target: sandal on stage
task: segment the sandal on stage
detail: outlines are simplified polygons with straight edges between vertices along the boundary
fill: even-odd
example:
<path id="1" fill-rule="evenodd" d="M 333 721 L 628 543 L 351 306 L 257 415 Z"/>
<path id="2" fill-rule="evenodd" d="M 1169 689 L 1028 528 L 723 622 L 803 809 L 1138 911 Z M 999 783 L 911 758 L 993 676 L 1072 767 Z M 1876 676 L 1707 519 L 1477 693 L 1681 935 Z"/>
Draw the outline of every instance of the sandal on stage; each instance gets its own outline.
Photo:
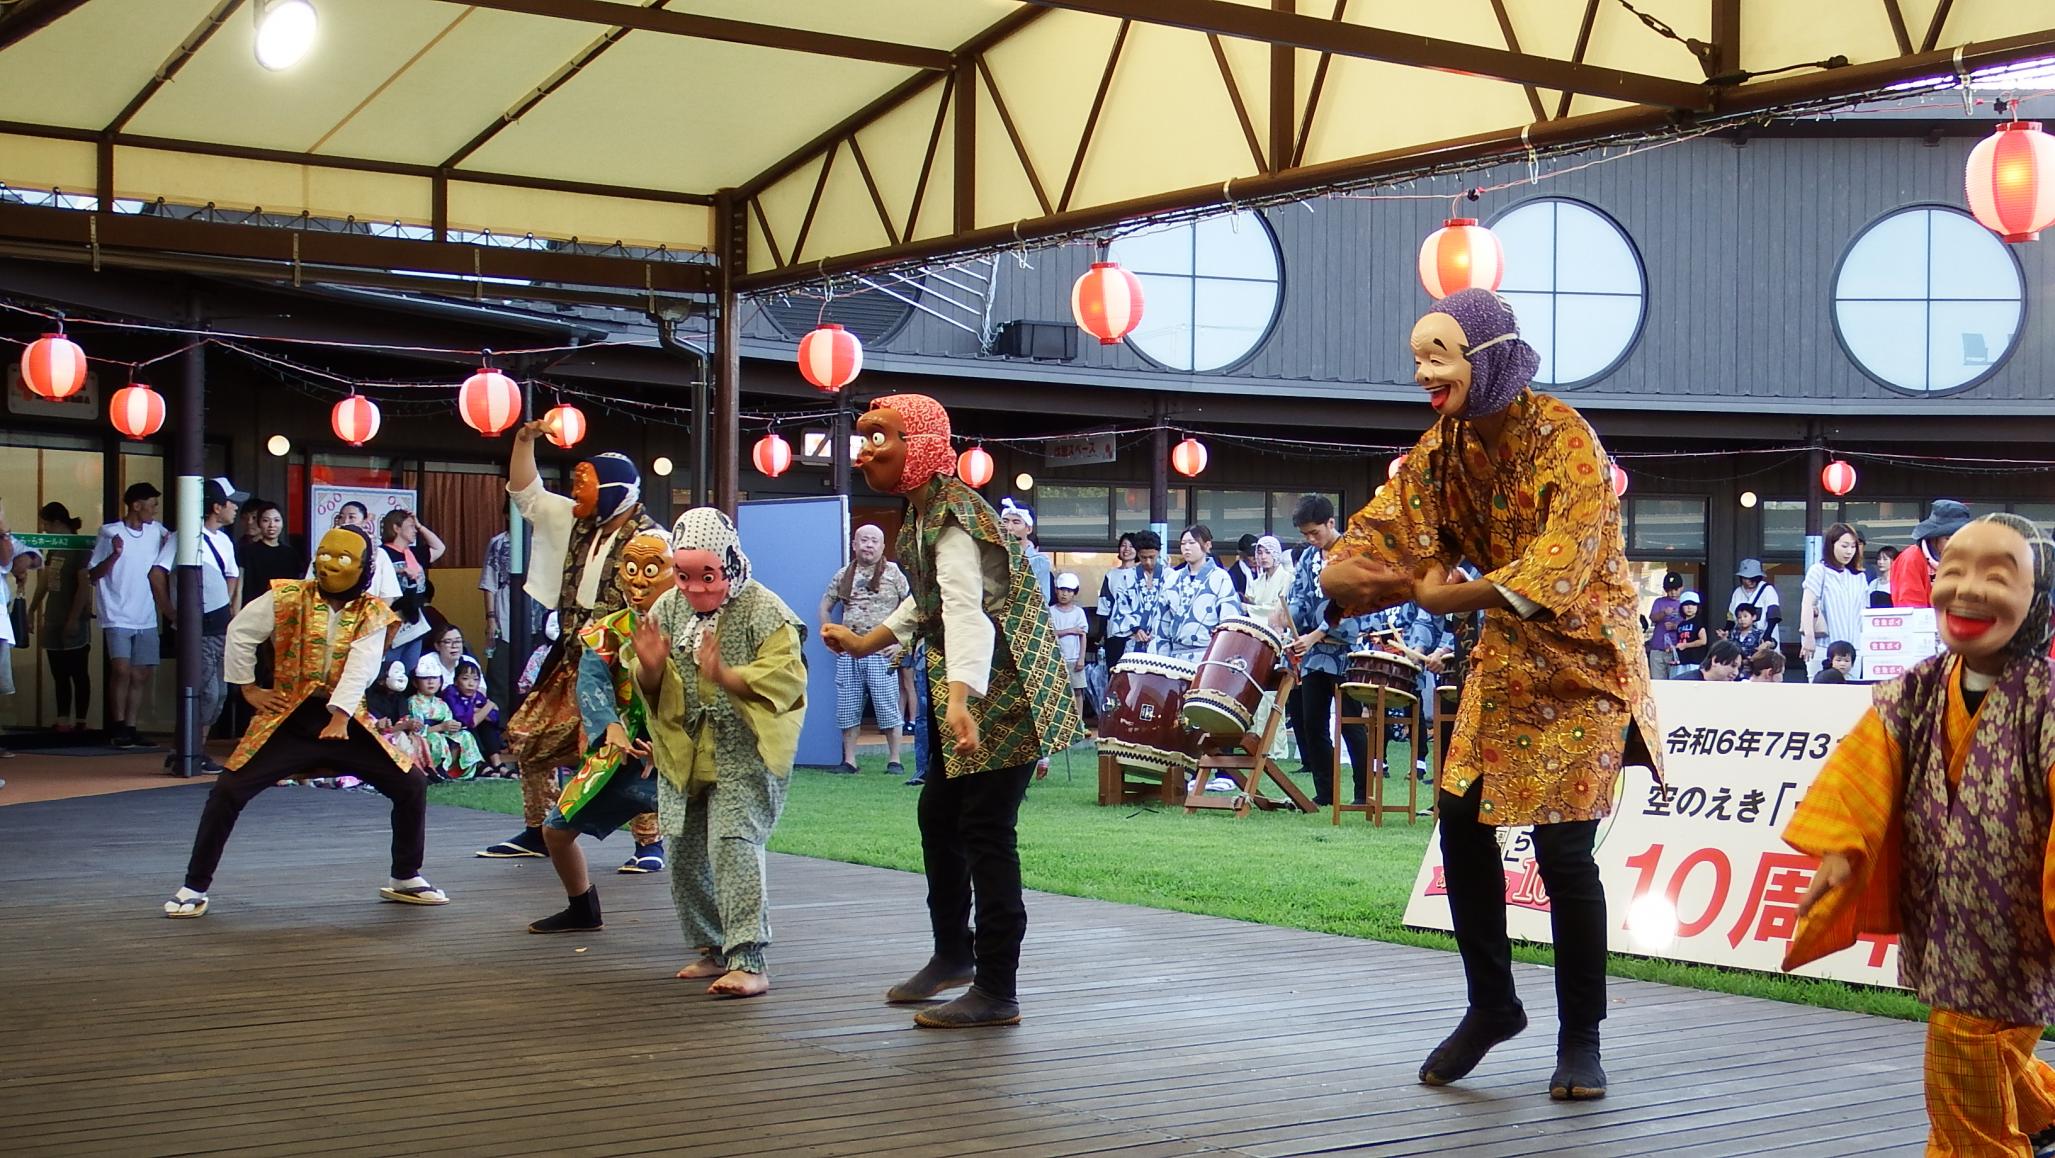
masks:
<path id="1" fill-rule="evenodd" d="M 209 909 L 209 898 L 203 894 L 189 900 L 181 900 L 175 897 L 164 903 L 163 911 L 165 916 L 174 919 L 188 919 L 203 917 Z"/>
<path id="2" fill-rule="evenodd" d="M 665 867 L 665 850 L 663 841 L 660 839 L 646 845 L 637 845 L 633 853 L 617 870 L 617 874 L 644 874 L 662 872 Z"/>
<path id="3" fill-rule="evenodd" d="M 449 903 L 447 896 L 441 891 L 431 885 L 402 887 L 380 887 L 379 896 L 384 900 L 408 904 L 432 906 L 444 905 Z"/>

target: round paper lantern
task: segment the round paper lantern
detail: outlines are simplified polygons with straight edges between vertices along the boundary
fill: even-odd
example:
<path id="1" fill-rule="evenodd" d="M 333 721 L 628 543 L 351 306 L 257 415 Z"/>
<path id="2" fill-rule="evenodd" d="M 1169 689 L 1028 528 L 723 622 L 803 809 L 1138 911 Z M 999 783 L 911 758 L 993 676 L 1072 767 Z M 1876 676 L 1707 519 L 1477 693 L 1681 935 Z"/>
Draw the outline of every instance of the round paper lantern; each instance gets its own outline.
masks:
<path id="1" fill-rule="evenodd" d="M 1609 463 L 1612 486 L 1617 496 L 1624 496 L 1628 488 L 1629 482 L 1627 472 L 1616 462 Z"/>
<path id="2" fill-rule="evenodd" d="M 466 424 L 488 437 L 499 435 L 519 422 L 523 413 L 519 386 L 508 376 L 490 367 L 482 367 L 465 381 L 460 389 L 458 408 L 460 416 Z"/>
<path id="3" fill-rule="evenodd" d="M 49 400 L 61 400 L 75 393 L 83 386 L 87 370 L 86 358 L 79 346 L 60 333 L 45 333 L 40 338 L 26 346 L 21 357 L 20 368 L 23 380 L 36 395 Z"/>
<path id="4" fill-rule="evenodd" d="M 1074 284 L 1072 296 L 1073 313 L 1079 327 L 1096 337 L 1102 345 L 1113 345 L 1120 342 L 1137 327 L 1143 316 L 1143 293 L 1139 279 L 1113 261 L 1095 262 Z"/>
<path id="5" fill-rule="evenodd" d="M 972 488 L 982 488 L 990 482 L 995 472 L 995 464 L 991 455 L 980 446 L 974 446 L 960 454 L 957 465 L 957 472 L 960 479 Z"/>
<path id="6" fill-rule="evenodd" d="M 566 404 L 560 404 L 546 413 L 545 420 L 549 425 L 547 437 L 555 445 L 568 449 L 584 439 L 587 431 L 587 421 L 581 410 L 574 406 Z"/>
<path id="7" fill-rule="evenodd" d="M 1480 288 L 1496 291 L 1501 282 L 1504 270 L 1503 247 L 1494 233 L 1472 218 L 1451 218 L 1423 241 L 1418 260 L 1418 271 L 1423 287 L 1436 301 L 1465 289 Z"/>
<path id="8" fill-rule="evenodd" d="M 788 442 L 775 432 L 770 432 L 756 442 L 752 450 L 752 461 L 757 470 L 768 477 L 777 478 L 790 468 L 793 458 L 793 452 Z"/>
<path id="9" fill-rule="evenodd" d="M 132 383 L 112 394 L 109 404 L 109 418 L 115 428 L 130 439 L 139 440 L 148 438 L 161 428 L 165 419 L 165 404 L 163 398 L 149 386 L 139 383 Z"/>
<path id="10" fill-rule="evenodd" d="M 361 395 L 353 394 L 336 403 L 332 410 L 331 421 L 332 429 L 336 437 L 352 446 L 361 446 L 375 436 L 381 425 L 381 412 L 372 400 Z"/>
<path id="11" fill-rule="evenodd" d="M 1195 477 L 1205 469 L 1208 459 L 1208 453 L 1203 443 L 1188 436 L 1171 449 L 1171 466 L 1179 473 L 1187 477 Z"/>
<path id="12" fill-rule="evenodd" d="M 1854 488 L 1857 481 L 1857 473 L 1851 464 L 1843 460 L 1830 461 L 1823 469 L 1821 479 L 1824 490 L 1838 497 L 1848 495 Z"/>
<path id="13" fill-rule="evenodd" d="M 1407 457 L 1407 454 L 1400 454 L 1390 461 L 1387 468 L 1387 480 L 1394 479 L 1403 467 Z"/>
<path id="14" fill-rule="evenodd" d="M 2002 124 L 1972 150 L 1966 165 L 1965 184 L 1968 207 L 1978 221 L 2006 241 L 2014 243 L 2036 240 L 2040 231 L 2055 222 L 2055 139 L 2041 131 L 2041 122 L 2015 121 Z"/>
<path id="15" fill-rule="evenodd" d="M 856 335 L 838 324 L 823 324 L 805 335 L 798 344 L 797 360 L 802 376 L 819 390 L 834 393 L 849 385 L 862 371 L 863 345 Z"/>

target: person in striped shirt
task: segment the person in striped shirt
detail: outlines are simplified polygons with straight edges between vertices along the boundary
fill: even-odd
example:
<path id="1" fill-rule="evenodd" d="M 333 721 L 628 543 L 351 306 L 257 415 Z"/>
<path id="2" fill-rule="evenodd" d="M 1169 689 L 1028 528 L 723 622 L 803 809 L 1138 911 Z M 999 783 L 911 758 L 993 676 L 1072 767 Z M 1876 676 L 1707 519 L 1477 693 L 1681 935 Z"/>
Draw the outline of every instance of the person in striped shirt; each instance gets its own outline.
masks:
<path id="1" fill-rule="evenodd" d="M 1807 664 L 1808 676 L 1818 674 L 1826 648 L 1834 642 L 1860 643 L 1863 609 L 1867 605 L 1869 584 L 1864 579 L 1862 563 L 1862 538 L 1848 523 L 1837 522 L 1826 529 L 1823 558 L 1809 568 L 1804 580 L 1800 624 L 1801 657 Z"/>

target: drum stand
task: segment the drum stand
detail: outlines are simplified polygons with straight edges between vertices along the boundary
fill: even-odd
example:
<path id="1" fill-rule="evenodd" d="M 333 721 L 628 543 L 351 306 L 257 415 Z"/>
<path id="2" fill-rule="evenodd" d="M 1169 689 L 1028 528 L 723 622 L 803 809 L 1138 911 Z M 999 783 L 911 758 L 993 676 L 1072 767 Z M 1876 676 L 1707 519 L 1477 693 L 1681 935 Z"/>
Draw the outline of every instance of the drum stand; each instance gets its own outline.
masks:
<path id="1" fill-rule="evenodd" d="M 1416 771 L 1421 758 L 1425 714 L 1417 698 L 1405 695 L 1390 696 L 1387 688 L 1378 686 L 1373 715 L 1366 722 L 1369 769 L 1364 770 L 1366 785 L 1365 804 L 1344 804 L 1343 758 L 1345 750 L 1343 734 L 1344 702 L 1354 698 L 1337 690 L 1332 717 L 1332 824 L 1339 826 L 1343 812 L 1365 812 L 1375 827 L 1382 827 L 1386 813 L 1405 813 L 1409 824 L 1418 824 L 1417 800 L 1420 783 Z M 1403 708 L 1409 716 L 1402 721 L 1409 738 L 1411 758 L 1404 771 L 1408 787 L 1407 803 L 1401 806 L 1384 802 L 1384 782 L 1389 770 L 1387 724 L 1394 722 L 1386 717 L 1388 708 Z M 1372 708 L 1370 702 L 1357 701 L 1359 711 Z"/>
<path id="2" fill-rule="evenodd" d="M 1248 732 L 1237 739 L 1214 737 L 1205 742 L 1198 768 L 1183 804 L 1187 815 L 1202 809 L 1231 809 L 1238 818 L 1247 817 L 1252 807 L 1268 811 L 1293 807 L 1304 813 L 1316 813 L 1317 807 L 1278 766 L 1270 754 L 1286 713 L 1286 701 L 1297 685 L 1297 674 L 1288 670 L 1284 674 L 1260 733 Z M 1206 793 L 1206 785 L 1216 773 L 1235 781 L 1239 790 L 1231 795 Z M 1263 795 L 1260 788 L 1266 775 L 1286 794 L 1284 801 Z"/>

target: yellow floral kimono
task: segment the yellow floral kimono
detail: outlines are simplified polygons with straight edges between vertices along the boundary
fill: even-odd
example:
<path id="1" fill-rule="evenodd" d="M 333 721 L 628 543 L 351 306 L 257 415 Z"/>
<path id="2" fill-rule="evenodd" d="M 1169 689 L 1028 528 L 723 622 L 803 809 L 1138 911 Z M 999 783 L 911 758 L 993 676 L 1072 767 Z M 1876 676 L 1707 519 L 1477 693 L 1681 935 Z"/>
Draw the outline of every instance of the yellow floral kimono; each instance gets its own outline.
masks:
<path id="1" fill-rule="evenodd" d="M 1647 764 L 1660 776 L 1660 741 L 1637 614 L 1638 598 L 1626 561 L 1617 499 L 1598 438 L 1578 412 L 1556 398 L 1524 389 L 1506 412 L 1506 425 L 1495 457 L 1465 420 L 1445 416 L 1425 433 L 1382 492 L 1355 515 L 1328 560 L 1361 556 L 1415 572 L 1429 561 L 1444 568 L 1468 560 L 1488 580 L 1540 609 L 1530 619 L 1505 609 L 1490 610 L 1470 658 L 1442 787 L 1460 795 L 1481 778 L 1480 819 L 1491 825 L 1515 825 L 1596 819 L 1608 814 L 1622 763 Z"/>

